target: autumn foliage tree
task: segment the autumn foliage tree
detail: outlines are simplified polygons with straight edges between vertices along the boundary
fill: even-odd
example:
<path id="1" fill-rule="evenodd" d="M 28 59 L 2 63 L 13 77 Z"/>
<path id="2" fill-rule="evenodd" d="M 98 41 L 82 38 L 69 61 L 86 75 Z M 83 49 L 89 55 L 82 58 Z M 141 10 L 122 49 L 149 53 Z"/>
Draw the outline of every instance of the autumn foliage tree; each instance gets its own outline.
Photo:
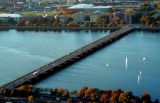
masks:
<path id="1" fill-rule="evenodd" d="M 151 96 L 147 93 L 145 93 L 143 94 L 141 99 L 142 103 L 151 103 Z"/>
<path id="2" fill-rule="evenodd" d="M 32 95 L 28 96 L 29 103 L 30 102 L 34 101 L 33 100 L 33 96 Z"/>
<path id="3" fill-rule="evenodd" d="M 119 97 L 119 102 L 122 103 L 131 103 L 132 95 L 132 93 L 130 92 L 122 92 Z"/>
<path id="4" fill-rule="evenodd" d="M 100 102 L 104 103 L 109 102 L 109 100 L 111 96 L 111 90 L 108 90 L 104 91 L 105 92 L 101 95 L 100 99 Z"/>
<path id="5" fill-rule="evenodd" d="M 28 99 L 29 102 L 35 103 L 34 100 L 42 99 L 42 97 L 45 98 L 46 101 L 43 103 L 51 103 L 58 102 L 62 100 L 68 103 L 159 103 L 159 102 L 156 98 L 156 101 L 154 102 L 151 101 L 151 97 L 148 93 L 144 93 L 142 96 L 142 97 L 135 96 L 131 93 L 133 92 L 122 91 L 121 89 L 113 90 L 102 90 L 95 88 L 83 87 L 79 92 L 75 90 L 70 91 L 66 89 L 61 88 L 49 89 L 35 88 L 31 85 L 25 86 L 24 85 L 14 89 L 15 88 L 11 89 L 1 88 L 0 93 L 2 96 L 11 97 L 17 97 L 24 98 Z M 49 97 L 49 99 L 48 100 L 45 96 Z M 55 99 L 58 98 L 60 99 Z M 52 100 L 53 98 L 53 102 Z"/>

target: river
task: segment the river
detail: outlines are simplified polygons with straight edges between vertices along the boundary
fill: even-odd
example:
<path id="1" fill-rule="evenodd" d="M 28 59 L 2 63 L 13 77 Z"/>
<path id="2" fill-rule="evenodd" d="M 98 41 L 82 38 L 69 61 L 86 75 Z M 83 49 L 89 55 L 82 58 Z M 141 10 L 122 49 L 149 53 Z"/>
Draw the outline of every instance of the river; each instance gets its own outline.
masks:
<path id="1" fill-rule="evenodd" d="M 15 79 L 44 65 L 45 64 L 55 60 L 56 59 L 77 49 L 91 42 L 96 40 L 109 34 L 109 31 L 101 31 L 97 32 L 85 31 L 76 31 L 72 32 L 68 31 L 49 31 L 45 32 L 27 31 L 22 31 L 11 30 L 7 31 L 0 31 L 0 85 L 1 85 Z"/>
<path id="2" fill-rule="evenodd" d="M 160 50 L 159 46 L 160 42 L 160 36 L 158 32 L 135 31 L 126 36 L 119 40 L 87 57 L 80 61 L 70 66 L 46 79 L 40 82 L 36 86 L 38 87 L 55 88 L 79 89 L 85 86 L 94 87 L 102 89 L 118 89 L 120 88 L 124 90 L 133 91 L 134 94 L 139 96 L 143 94 L 144 92 L 148 92 L 152 95 L 153 99 L 158 98 L 160 99 L 160 90 L 159 86 L 160 82 L 159 76 L 160 68 Z M 27 31 L 19 32 L 15 30 L 11 30 L 7 31 L 0 31 L 0 73 L 1 73 L 0 77 L 1 85 L 10 81 L 41 66 L 62 56 L 93 41 L 105 36 L 110 33 L 108 31 L 97 31 L 99 32 L 84 31 L 72 32 L 62 31 L 52 32 L 54 31 L 43 32 Z M 147 61 L 142 61 L 143 57 L 145 57 Z M 108 67 L 105 65 L 108 64 Z"/>
<path id="3" fill-rule="evenodd" d="M 55 88 L 57 87 L 70 89 L 78 89 L 78 90 L 84 86 L 95 87 L 95 88 L 106 89 L 121 89 L 129 91 L 133 91 L 134 94 L 140 96 L 145 92 L 147 92 L 151 94 L 153 98 L 153 99 L 158 98 L 160 99 L 160 87 L 159 89 L 160 81 L 159 77 L 160 68 L 159 70 L 160 64 L 160 47 L 159 49 L 160 41 L 160 37 L 159 32 L 150 32 L 140 31 L 136 31 L 129 34 L 123 38 L 108 46 L 102 49 L 82 60 L 68 67 L 67 68 L 37 84 L 38 87 L 46 87 Z M 146 61 L 143 60 L 144 56 L 146 59 Z M 108 67 L 105 66 L 108 64 Z"/>

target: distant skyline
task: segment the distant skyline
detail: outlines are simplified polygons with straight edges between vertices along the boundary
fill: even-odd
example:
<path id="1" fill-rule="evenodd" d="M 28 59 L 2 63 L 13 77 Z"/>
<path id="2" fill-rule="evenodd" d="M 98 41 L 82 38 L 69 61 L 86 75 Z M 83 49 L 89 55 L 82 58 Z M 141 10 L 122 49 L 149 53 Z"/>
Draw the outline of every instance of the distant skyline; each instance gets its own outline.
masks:
<path id="1" fill-rule="evenodd" d="M 101 2 L 114 2 L 121 1 L 119 2 L 126 1 L 139 1 L 143 2 L 144 1 L 148 1 L 146 0 L 0 0 L 2 2 L 39 2 L 37 1 L 42 2 L 47 2 L 45 1 L 52 2 L 66 2 L 68 4 L 75 3 L 79 2 L 79 3 L 83 2 L 86 3 L 84 2 L 88 3 Z"/>
<path id="2" fill-rule="evenodd" d="M 43 1 L 49 1 L 54 2 L 63 1 L 68 3 L 77 2 L 87 2 L 91 3 L 98 2 L 108 2 L 121 1 L 146 1 L 144 0 L 16 0 L 19 1 L 23 1 L 30 2 Z"/>

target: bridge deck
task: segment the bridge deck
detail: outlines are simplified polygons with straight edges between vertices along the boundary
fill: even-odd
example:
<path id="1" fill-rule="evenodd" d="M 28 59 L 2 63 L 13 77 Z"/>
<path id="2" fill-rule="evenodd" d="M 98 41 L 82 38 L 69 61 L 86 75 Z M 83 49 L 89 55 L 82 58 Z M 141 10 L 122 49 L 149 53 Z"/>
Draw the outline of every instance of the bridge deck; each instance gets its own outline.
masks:
<path id="1" fill-rule="evenodd" d="M 38 69 L 31 72 L 10 82 L 9 83 L 2 86 L 1 88 L 5 87 L 6 88 L 14 88 L 24 84 L 26 84 L 30 82 L 32 85 L 33 81 L 37 79 L 39 81 L 43 79 L 49 75 L 50 75 L 50 72 L 54 73 L 54 71 L 58 71 L 62 69 L 67 65 L 70 65 L 77 61 L 93 52 L 94 52 L 98 49 L 102 48 L 102 47 L 115 41 L 125 35 L 129 32 L 135 29 L 133 28 L 135 27 L 131 27 L 127 26 L 128 27 L 125 27 L 112 33 L 109 33 L 111 34 L 107 36 L 102 38 L 87 45 L 68 54 L 54 61 L 39 68 Z"/>

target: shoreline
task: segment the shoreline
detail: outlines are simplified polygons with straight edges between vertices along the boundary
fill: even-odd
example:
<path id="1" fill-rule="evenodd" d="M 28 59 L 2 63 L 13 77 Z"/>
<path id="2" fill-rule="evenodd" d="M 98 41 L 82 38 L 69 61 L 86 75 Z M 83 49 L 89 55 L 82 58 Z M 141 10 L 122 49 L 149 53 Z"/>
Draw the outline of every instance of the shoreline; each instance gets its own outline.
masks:
<path id="1" fill-rule="evenodd" d="M 88 27 L 84 28 L 78 27 L 60 27 L 46 26 L 36 26 L 38 27 L 30 26 L 3 26 L 5 27 L 0 27 L 0 31 L 6 30 L 15 29 L 19 31 L 52 31 L 59 30 L 57 31 L 62 30 L 72 30 L 70 31 L 74 30 L 72 31 L 76 30 L 74 31 L 85 30 L 117 30 L 121 28 L 122 27 L 102 27 L 92 28 Z"/>
<path id="2" fill-rule="evenodd" d="M 23 85 L 19 87 L 12 89 L 2 88 L 1 91 L 2 96 L 0 100 L 6 101 L 7 99 L 20 101 L 26 101 L 25 103 L 31 102 L 34 103 L 48 103 L 48 101 L 51 101 L 51 103 L 58 103 L 56 102 L 63 103 L 133 103 L 134 100 L 134 103 L 159 103 L 159 99 L 157 98 L 153 99 L 152 95 L 146 92 L 142 93 L 142 95 L 140 96 L 135 95 L 132 91 L 128 91 L 120 89 L 107 89 L 103 90 L 98 88 L 92 88 L 85 86 L 80 89 L 81 90 L 75 90 L 77 89 L 70 90 L 62 88 L 56 88 L 52 89 L 48 88 L 39 88 L 35 87 L 32 85 Z M 8 92 L 5 92 L 6 91 Z M 70 101 L 72 102 L 69 102 Z"/>
<path id="3" fill-rule="evenodd" d="M 136 28 L 136 30 L 141 31 L 142 30 L 143 31 L 147 31 L 156 32 L 160 31 L 160 27 L 143 27 L 139 28 Z"/>
<path id="4" fill-rule="evenodd" d="M 84 27 L 86 28 L 82 27 L 84 28 L 78 27 L 60 27 L 46 26 L 36 26 L 38 27 L 30 26 L 2 26 L 4 27 L 0 27 L 0 31 L 6 31 L 12 29 L 16 29 L 18 31 L 62 31 L 60 30 L 72 31 L 87 30 L 95 31 L 102 30 L 113 30 L 113 31 L 123 28 L 121 27 L 95 27 L 97 28 L 93 27 L 95 28 L 91 27 Z M 160 31 L 160 27 L 140 27 L 136 28 L 136 30 L 151 31 Z"/>

